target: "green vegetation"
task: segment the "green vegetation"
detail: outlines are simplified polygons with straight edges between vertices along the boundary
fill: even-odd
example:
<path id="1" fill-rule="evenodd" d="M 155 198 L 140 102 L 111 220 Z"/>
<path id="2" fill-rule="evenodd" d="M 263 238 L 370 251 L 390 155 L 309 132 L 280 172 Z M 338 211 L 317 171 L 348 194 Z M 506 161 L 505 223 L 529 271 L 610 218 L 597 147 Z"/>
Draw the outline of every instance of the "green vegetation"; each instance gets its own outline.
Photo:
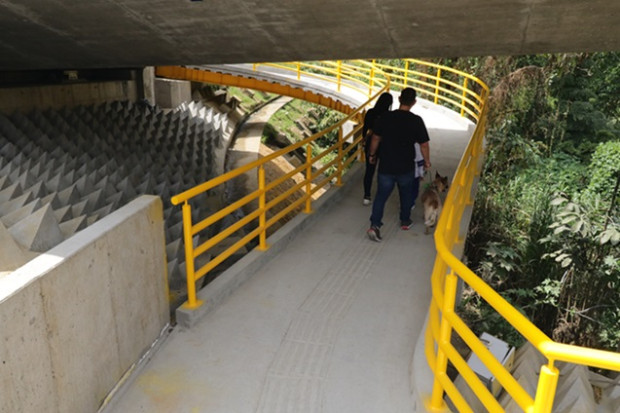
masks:
<path id="1" fill-rule="evenodd" d="M 223 88 L 226 89 L 228 94 L 236 98 L 241 106 L 245 111 L 250 112 L 257 109 L 262 105 L 273 99 L 278 96 L 273 94 L 259 91 L 255 91 L 247 89 L 243 89 L 231 86 Z"/>
<path id="2" fill-rule="evenodd" d="M 618 212 L 620 171 L 620 54 L 551 55 L 455 60 L 441 62 L 474 72 L 493 87 L 487 135 L 487 159 L 482 174 L 466 247 L 468 265 L 553 339 L 561 342 L 617 350 L 620 346 L 620 216 Z M 466 288 L 459 311 L 476 332 L 489 331 L 517 346 L 523 338 L 509 326 L 472 291 Z"/>
<path id="3" fill-rule="evenodd" d="M 294 99 L 285 105 L 277 112 L 272 117 L 263 132 L 262 142 L 267 144 L 274 145 L 281 145 L 282 139 L 277 139 L 277 135 L 285 136 L 285 140 L 291 143 L 297 142 L 305 138 L 303 129 L 305 129 L 306 135 L 316 133 L 326 129 L 340 121 L 347 116 L 337 111 L 318 105 L 301 100 Z M 312 145 L 313 156 L 316 156 L 338 141 L 338 130 L 336 129 L 317 139 Z M 324 164 L 329 162 L 337 156 L 336 151 L 323 157 L 321 161 Z M 334 171 L 335 165 L 327 169 L 326 174 L 330 174 Z"/>

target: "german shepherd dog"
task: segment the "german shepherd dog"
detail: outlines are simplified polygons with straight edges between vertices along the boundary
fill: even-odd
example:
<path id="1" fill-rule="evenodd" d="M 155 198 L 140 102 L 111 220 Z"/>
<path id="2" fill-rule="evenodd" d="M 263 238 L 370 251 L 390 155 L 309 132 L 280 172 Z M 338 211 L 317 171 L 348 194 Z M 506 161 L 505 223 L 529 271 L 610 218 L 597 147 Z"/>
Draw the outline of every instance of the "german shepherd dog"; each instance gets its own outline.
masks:
<path id="1" fill-rule="evenodd" d="M 421 199 L 424 209 L 425 230 L 425 234 L 430 234 L 430 229 L 436 225 L 442 209 L 442 201 L 440 195 L 440 193 L 446 192 L 449 186 L 448 180 L 448 176 L 442 177 L 437 171 L 435 177 L 435 178 L 427 187 L 422 194 Z"/>

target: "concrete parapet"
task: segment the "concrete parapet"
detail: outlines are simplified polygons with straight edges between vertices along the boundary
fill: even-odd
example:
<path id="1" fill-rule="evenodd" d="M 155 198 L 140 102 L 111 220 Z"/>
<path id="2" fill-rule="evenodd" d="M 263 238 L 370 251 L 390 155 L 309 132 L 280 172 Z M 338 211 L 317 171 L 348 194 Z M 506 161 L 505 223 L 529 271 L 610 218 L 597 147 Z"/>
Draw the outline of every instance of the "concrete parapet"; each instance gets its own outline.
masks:
<path id="1" fill-rule="evenodd" d="M 162 201 L 156 196 L 142 196 L 0 279 L 0 412 L 95 412 L 127 370 L 147 351 L 169 322 L 164 241 Z"/>

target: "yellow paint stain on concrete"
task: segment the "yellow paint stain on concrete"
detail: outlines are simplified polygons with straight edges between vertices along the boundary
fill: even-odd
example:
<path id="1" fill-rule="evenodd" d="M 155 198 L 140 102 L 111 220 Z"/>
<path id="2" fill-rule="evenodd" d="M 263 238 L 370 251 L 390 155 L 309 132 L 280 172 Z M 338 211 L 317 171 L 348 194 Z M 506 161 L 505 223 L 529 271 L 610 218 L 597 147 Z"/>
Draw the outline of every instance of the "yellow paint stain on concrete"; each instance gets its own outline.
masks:
<path id="1" fill-rule="evenodd" d="M 208 386 L 206 383 L 190 378 L 184 370 L 178 369 L 172 369 L 144 372 L 137 380 L 137 385 L 148 397 L 153 405 L 158 411 L 167 412 L 180 412 L 187 411 L 191 413 L 198 413 L 206 411 L 207 406 L 193 407 L 189 410 L 185 410 L 181 407 L 188 404 L 188 399 L 192 398 L 192 394 L 200 394 L 203 399 L 208 394 Z"/>

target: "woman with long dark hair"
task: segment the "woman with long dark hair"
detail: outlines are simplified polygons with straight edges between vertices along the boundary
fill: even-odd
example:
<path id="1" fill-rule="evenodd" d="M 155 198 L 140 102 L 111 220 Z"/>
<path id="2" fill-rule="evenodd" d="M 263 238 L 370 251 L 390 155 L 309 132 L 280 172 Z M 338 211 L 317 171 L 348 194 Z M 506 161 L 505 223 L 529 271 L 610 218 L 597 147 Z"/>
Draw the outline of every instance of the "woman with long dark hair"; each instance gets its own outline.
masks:
<path id="1" fill-rule="evenodd" d="M 369 109 L 364 117 L 363 134 L 365 138 L 365 147 L 366 166 L 364 178 L 364 192 L 363 205 L 370 205 L 371 201 L 371 192 L 372 182 L 376 167 L 376 162 L 371 164 L 369 161 L 369 149 L 370 143 L 373 133 L 373 128 L 376 121 L 382 114 L 390 110 L 393 102 L 393 98 L 391 94 L 387 92 L 380 94 L 373 108 Z"/>

